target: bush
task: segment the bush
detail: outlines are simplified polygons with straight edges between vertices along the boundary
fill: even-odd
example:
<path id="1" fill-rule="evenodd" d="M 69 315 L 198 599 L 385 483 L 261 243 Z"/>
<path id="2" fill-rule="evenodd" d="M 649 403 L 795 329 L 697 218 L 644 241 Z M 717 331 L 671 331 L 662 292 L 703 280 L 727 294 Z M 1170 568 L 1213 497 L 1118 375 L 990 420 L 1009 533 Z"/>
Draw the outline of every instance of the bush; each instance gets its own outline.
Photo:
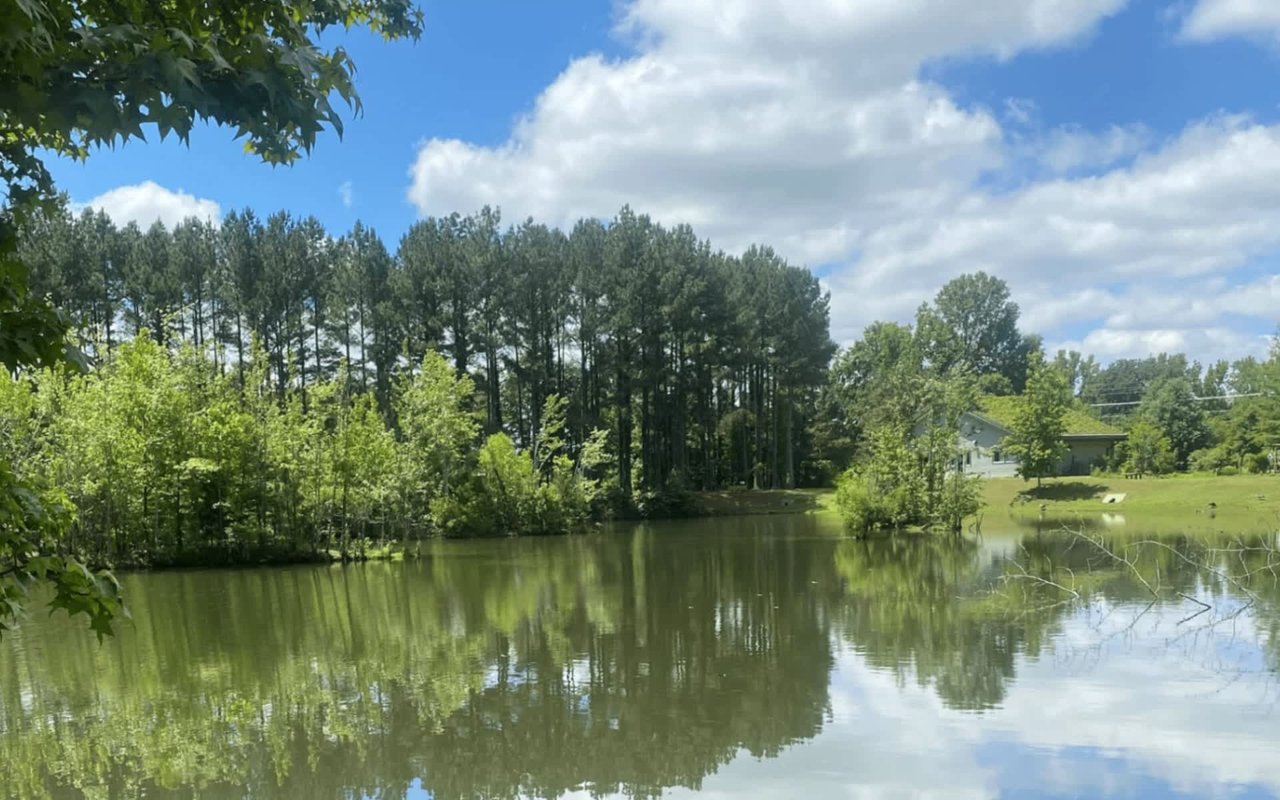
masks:
<path id="1" fill-rule="evenodd" d="M 961 532 L 964 518 L 976 515 L 981 509 L 984 503 L 980 478 L 953 472 L 945 481 L 937 506 L 935 524 L 952 532 Z"/>
<path id="2" fill-rule="evenodd" d="M 1214 473 L 1219 473 L 1221 469 L 1230 465 L 1232 461 L 1221 447 L 1203 448 L 1192 453 L 1189 458 L 1189 465 L 1192 471 Z"/>
<path id="3" fill-rule="evenodd" d="M 583 477 L 572 459 L 563 454 L 551 459 L 547 471 L 540 475 L 529 452 L 519 452 L 510 438 L 500 433 L 489 437 L 477 454 L 476 467 L 470 478 L 451 495 L 437 499 L 432 505 L 432 516 L 441 530 L 452 536 L 529 535 L 564 533 L 580 527 L 590 519 L 599 492 L 596 482 Z"/>
<path id="4" fill-rule="evenodd" d="M 847 527 L 853 530 L 864 531 L 887 529 L 898 529 L 920 522 L 915 500 L 908 486 L 900 485 L 888 491 L 881 490 L 868 475 L 851 468 L 838 479 L 835 499 L 837 508 Z"/>
<path id="5" fill-rule="evenodd" d="M 1233 466 L 1227 466 L 1217 469 L 1217 475 L 1222 476 L 1235 476 L 1239 474 L 1239 470 Z"/>
<path id="6" fill-rule="evenodd" d="M 641 492 L 634 497 L 634 512 L 640 519 L 672 519 L 699 516 L 702 512 L 701 504 L 696 494 L 681 487 L 669 487 L 663 490 Z"/>
<path id="7" fill-rule="evenodd" d="M 1175 465 L 1175 454 L 1168 438 L 1157 426 L 1141 418 L 1130 430 L 1126 443 L 1128 456 L 1124 471 L 1157 475 L 1171 472 Z"/>
<path id="8" fill-rule="evenodd" d="M 1266 454 L 1260 453 L 1254 453 L 1245 457 L 1245 467 L 1249 473 L 1260 474 L 1269 472 L 1271 468 L 1270 460 Z"/>

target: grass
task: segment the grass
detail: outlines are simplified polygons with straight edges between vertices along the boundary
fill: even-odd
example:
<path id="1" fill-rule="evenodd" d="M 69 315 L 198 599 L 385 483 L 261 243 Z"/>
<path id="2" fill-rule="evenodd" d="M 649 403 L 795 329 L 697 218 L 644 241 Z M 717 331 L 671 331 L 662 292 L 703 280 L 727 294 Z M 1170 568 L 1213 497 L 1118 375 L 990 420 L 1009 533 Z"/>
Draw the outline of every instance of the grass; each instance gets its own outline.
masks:
<path id="1" fill-rule="evenodd" d="M 1106 476 L 1047 479 L 1041 487 L 1017 478 L 986 479 L 983 484 L 986 506 L 983 512 L 987 528 L 998 527 L 998 520 L 1006 515 L 1021 519 L 1068 519 L 1081 516 L 1100 518 L 1105 514 L 1124 518 L 1125 526 L 1141 533 L 1210 531 L 1236 534 L 1280 529 L 1280 475 L 1219 476 L 1194 474 L 1138 479 Z M 698 493 L 705 515 L 780 514 L 813 512 L 835 514 L 833 489 L 747 491 L 740 489 Z M 1109 494 L 1125 494 L 1125 499 L 1117 504 L 1105 504 L 1102 499 Z"/>
<path id="2" fill-rule="evenodd" d="M 1015 478 L 988 479 L 983 483 L 988 518 L 1007 508 L 1013 516 L 1053 516 L 1112 513 L 1122 515 L 1131 523 L 1161 527 L 1194 525 L 1197 521 L 1212 522 L 1213 527 L 1243 526 L 1253 529 L 1263 523 L 1273 528 L 1280 519 L 1280 475 L 1219 476 L 1191 474 L 1155 478 L 1131 479 L 1110 476 L 1049 479 L 1041 486 Z M 1103 499 L 1108 494 L 1125 494 L 1124 500 L 1115 504 L 1104 504 Z"/>
<path id="3" fill-rule="evenodd" d="M 832 493 L 825 490 L 751 490 L 737 489 L 720 491 L 699 492 L 698 496 L 704 515 L 713 516 L 802 513 L 821 509 L 823 497 Z"/>

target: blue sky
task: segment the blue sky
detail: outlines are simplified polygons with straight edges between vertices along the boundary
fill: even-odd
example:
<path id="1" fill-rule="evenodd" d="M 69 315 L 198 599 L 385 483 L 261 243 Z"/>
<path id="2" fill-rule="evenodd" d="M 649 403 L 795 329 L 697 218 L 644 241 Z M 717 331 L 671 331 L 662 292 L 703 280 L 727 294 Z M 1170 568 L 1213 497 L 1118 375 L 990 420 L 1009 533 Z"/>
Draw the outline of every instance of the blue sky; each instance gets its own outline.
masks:
<path id="1" fill-rule="evenodd" d="M 392 244 L 420 216 L 500 205 L 508 222 L 528 216 L 563 226 L 584 215 L 610 217 L 625 202 L 666 222 L 687 222 L 728 251 L 758 240 L 819 271 L 832 294 L 833 334 L 846 343 L 874 318 L 909 319 L 916 306 L 958 273 L 983 268 L 1008 280 L 1024 311 L 1024 327 L 1044 333 L 1051 346 L 1072 346 L 1110 358 L 1181 348 L 1202 359 L 1263 352 L 1280 316 L 1280 282 L 1275 269 L 1280 230 L 1272 218 L 1280 198 L 1280 4 L 1254 0 L 990 0 L 979 15 L 970 0 L 608 0 L 422 2 L 428 29 L 420 43 L 385 43 L 361 32 L 332 36 L 352 51 L 366 112 L 349 121 L 344 139 L 326 135 L 310 158 L 290 168 L 270 168 L 245 155 L 227 130 L 196 130 L 190 147 L 152 140 L 94 154 L 86 164 L 58 163 L 54 176 L 73 199 L 143 223 L 195 213 L 215 218 L 238 207 L 316 215 L 335 233 L 361 218 Z"/>

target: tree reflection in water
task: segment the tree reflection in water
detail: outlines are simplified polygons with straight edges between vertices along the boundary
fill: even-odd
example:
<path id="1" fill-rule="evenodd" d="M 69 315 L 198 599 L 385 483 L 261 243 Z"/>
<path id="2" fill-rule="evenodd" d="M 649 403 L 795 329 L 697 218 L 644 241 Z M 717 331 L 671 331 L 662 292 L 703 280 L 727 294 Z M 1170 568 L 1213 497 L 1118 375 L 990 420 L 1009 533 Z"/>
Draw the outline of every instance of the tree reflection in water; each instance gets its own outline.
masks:
<path id="1" fill-rule="evenodd" d="M 1141 547 L 1113 536 L 1092 541 L 1048 531 L 1029 534 L 1005 555 L 983 542 L 945 536 L 848 540 L 813 516 L 671 523 L 561 539 L 432 543 L 425 561 L 340 567 L 159 573 L 126 579 L 136 623 L 101 647 L 75 625 L 37 621 L 0 647 L 0 790 L 15 797 L 241 796 L 402 796 L 417 778 L 436 799 L 556 797 L 579 787 L 599 796 L 655 797 L 672 786 L 694 787 L 743 752 L 766 758 L 820 733 L 831 712 L 828 689 L 836 648 L 850 646 L 872 667 L 931 688 L 951 708 L 983 712 L 1001 705 L 1021 663 L 1051 650 L 1067 619 L 1102 603 L 1137 613 L 1151 602 L 1188 605 L 1182 594 L 1228 610 L 1250 600 L 1272 670 L 1279 664 L 1274 555 L 1261 538 L 1214 549 L 1171 538 Z"/>

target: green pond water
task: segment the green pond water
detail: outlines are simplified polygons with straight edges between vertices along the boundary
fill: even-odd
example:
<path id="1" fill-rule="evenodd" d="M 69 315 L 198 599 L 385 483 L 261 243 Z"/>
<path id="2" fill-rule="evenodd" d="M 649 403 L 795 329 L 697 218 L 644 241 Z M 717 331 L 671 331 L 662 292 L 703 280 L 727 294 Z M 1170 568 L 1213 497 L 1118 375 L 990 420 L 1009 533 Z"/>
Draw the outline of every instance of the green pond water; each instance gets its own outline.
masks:
<path id="1" fill-rule="evenodd" d="M 588 535 L 550 539 L 427 543 L 421 560 L 394 563 L 129 574 L 121 580 L 134 617 L 101 646 L 81 623 L 39 612 L 0 644 L 0 797 L 463 798 L 741 797 L 746 798 L 1279 797 L 1280 793 L 1280 628 L 1272 536 L 1191 558 L 1181 539 L 1165 536 L 1124 571 L 1079 538 L 988 523 L 984 536 L 854 541 L 825 517 L 795 515 L 616 526 Z M 1116 553 L 1135 535 L 1127 531 L 1106 545 Z"/>

